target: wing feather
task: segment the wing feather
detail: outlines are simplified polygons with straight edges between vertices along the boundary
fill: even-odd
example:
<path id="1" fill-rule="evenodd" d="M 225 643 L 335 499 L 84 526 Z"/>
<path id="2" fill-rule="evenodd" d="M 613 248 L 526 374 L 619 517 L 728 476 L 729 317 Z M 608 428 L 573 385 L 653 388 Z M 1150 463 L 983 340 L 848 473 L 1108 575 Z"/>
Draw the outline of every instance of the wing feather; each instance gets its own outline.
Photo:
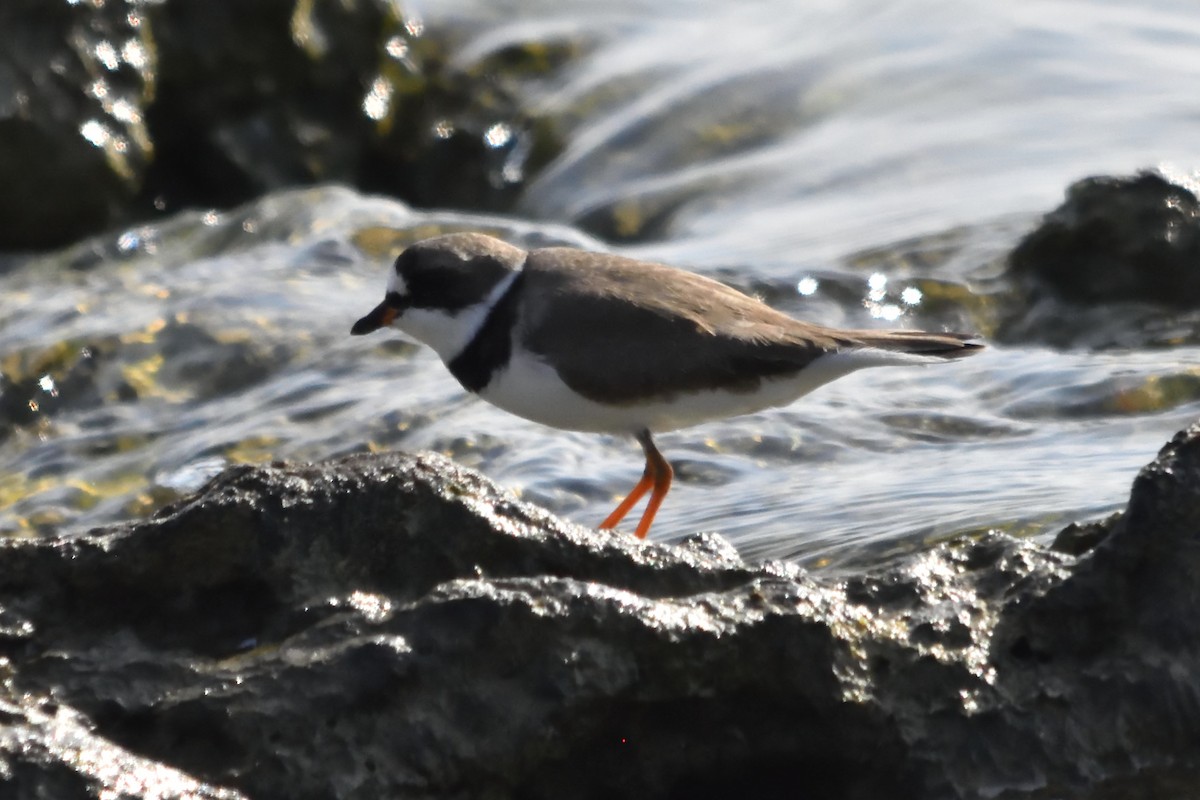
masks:
<path id="1" fill-rule="evenodd" d="M 751 392 L 765 379 L 793 374 L 824 353 L 853 343 L 832 330 L 799 322 L 757 300 L 709 278 L 662 265 L 556 247 L 531 252 L 525 266 L 526 292 L 518 326 L 527 346 L 555 366 L 563 380 L 576 392 L 596 401 L 621 404 L 649 397 L 663 399 L 685 392 L 719 388 Z"/>

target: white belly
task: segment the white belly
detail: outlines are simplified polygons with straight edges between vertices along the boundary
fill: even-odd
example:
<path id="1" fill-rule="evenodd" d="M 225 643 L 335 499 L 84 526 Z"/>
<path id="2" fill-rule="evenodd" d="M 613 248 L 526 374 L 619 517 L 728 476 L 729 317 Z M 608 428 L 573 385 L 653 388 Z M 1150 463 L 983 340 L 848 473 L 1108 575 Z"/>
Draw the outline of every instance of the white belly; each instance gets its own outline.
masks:
<path id="1" fill-rule="evenodd" d="M 635 433 L 645 428 L 653 432 L 663 432 L 788 404 L 823 384 L 863 367 L 894 363 L 913 363 L 913 357 L 868 350 L 831 354 L 820 358 L 794 376 L 763 381 L 754 392 L 711 391 L 679 394 L 673 398 L 617 405 L 596 402 L 574 393 L 559 378 L 554 370 L 525 351 L 515 350 L 508 366 L 495 374 L 480 395 L 491 404 L 516 415 L 549 426 L 568 430 L 608 433 Z"/>

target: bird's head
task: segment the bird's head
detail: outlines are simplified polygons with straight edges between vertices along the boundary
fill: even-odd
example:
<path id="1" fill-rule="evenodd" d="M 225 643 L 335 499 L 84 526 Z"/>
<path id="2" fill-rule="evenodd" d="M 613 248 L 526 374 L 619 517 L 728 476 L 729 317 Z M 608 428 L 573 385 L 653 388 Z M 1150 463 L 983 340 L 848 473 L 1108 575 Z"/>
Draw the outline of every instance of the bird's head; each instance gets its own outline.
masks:
<path id="1" fill-rule="evenodd" d="M 363 335 L 388 326 L 393 326 L 434 349 L 445 360 L 450 360 L 466 346 L 486 318 L 488 312 L 521 268 L 526 256 L 525 251 L 489 236 L 472 233 L 458 233 L 422 240 L 406 248 L 396 260 L 389 274 L 383 301 L 353 325 L 351 334 Z"/>

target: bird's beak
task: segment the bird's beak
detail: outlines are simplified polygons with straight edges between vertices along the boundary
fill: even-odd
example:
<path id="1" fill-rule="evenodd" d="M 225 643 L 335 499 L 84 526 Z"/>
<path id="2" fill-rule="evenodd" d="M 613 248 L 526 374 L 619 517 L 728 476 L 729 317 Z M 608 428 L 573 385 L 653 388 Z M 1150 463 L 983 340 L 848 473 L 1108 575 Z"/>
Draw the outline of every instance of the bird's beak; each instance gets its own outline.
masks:
<path id="1" fill-rule="evenodd" d="M 354 324 L 351 330 L 351 335 L 364 335 L 389 325 L 399 315 L 399 309 L 385 300 Z"/>

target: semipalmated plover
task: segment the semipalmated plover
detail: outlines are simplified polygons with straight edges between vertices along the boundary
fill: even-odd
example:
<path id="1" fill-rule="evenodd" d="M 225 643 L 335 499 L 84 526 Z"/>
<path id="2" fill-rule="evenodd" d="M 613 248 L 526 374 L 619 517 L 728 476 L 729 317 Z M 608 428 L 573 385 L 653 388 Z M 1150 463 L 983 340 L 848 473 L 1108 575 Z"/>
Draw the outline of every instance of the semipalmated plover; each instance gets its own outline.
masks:
<path id="1" fill-rule="evenodd" d="M 639 483 L 599 527 L 613 529 L 648 490 L 651 496 L 635 533 L 644 538 L 672 482 L 673 470 L 654 444 L 652 434 L 787 404 L 821 385 L 863 367 L 945 361 L 974 354 L 982 348 L 973 335 L 902 330 L 838 330 L 798 321 L 718 281 L 672 267 L 613 255 L 559 247 L 527 251 L 483 234 L 457 233 L 419 241 L 401 252 L 388 276 L 385 299 L 351 328 L 356 336 L 391 325 L 432 348 L 465 389 L 518 416 L 560 429 L 633 435 L 643 448 L 647 464 Z"/>

